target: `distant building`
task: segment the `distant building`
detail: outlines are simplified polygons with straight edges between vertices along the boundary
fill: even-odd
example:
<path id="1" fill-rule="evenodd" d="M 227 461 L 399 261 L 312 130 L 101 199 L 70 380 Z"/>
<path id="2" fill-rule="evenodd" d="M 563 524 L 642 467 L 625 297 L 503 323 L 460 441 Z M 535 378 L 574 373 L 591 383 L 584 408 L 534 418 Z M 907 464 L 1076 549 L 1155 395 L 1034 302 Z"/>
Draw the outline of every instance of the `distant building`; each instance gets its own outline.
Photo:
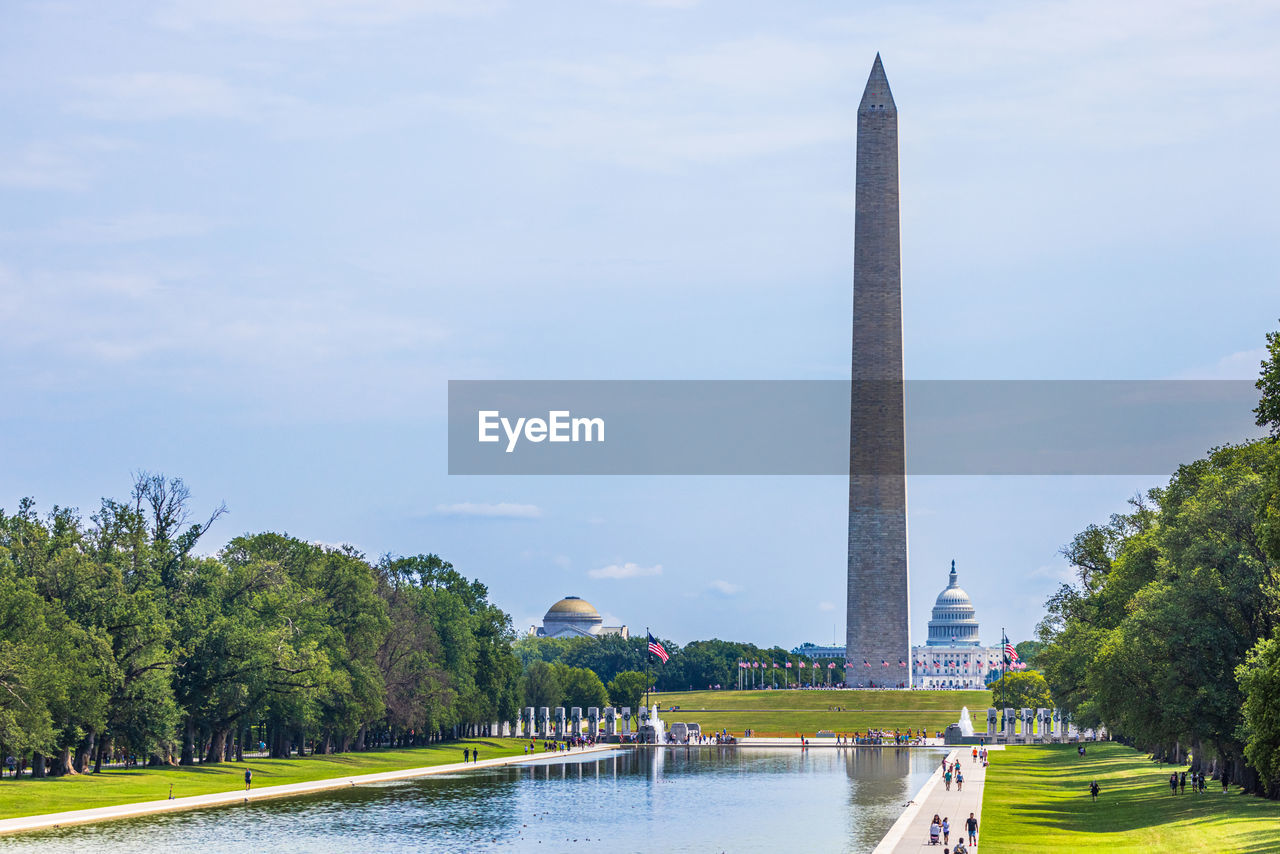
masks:
<path id="1" fill-rule="evenodd" d="M 912 647 L 912 684 L 917 687 L 931 689 L 982 689 L 998 675 L 1003 653 L 1002 647 L 981 647 L 975 609 L 967 593 L 958 586 L 957 572 L 953 560 L 948 585 L 937 597 L 928 626 L 926 645 Z"/>
<path id="2" fill-rule="evenodd" d="M 618 635 L 625 639 L 629 638 L 628 627 L 624 625 L 614 627 L 604 626 L 602 617 L 591 604 L 576 596 L 567 596 L 549 608 L 544 617 L 542 626 L 531 626 L 529 632 L 530 637 L 570 638 L 577 637 L 599 637 L 607 635 Z"/>
<path id="3" fill-rule="evenodd" d="M 822 646 L 811 643 L 804 643 L 790 651 L 792 655 L 802 656 L 812 659 L 834 659 L 843 661 L 846 650 L 846 646 Z"/>

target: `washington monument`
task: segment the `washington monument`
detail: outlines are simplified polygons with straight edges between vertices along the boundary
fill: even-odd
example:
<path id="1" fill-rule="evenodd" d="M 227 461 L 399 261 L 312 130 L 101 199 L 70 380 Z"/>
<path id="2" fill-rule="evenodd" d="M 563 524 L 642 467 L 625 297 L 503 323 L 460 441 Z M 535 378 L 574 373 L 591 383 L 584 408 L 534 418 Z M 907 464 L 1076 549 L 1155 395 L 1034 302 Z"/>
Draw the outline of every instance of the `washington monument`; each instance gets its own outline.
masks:
<path id="1" fill-rule="evenodd" d="M 857 112 L 856 185 L 847 605 L 846 683 L 853 687 L 909 685 L 911 679 L 907 563 L 903 371 L 897 112 L 880 58 L 877 54 Z"/>

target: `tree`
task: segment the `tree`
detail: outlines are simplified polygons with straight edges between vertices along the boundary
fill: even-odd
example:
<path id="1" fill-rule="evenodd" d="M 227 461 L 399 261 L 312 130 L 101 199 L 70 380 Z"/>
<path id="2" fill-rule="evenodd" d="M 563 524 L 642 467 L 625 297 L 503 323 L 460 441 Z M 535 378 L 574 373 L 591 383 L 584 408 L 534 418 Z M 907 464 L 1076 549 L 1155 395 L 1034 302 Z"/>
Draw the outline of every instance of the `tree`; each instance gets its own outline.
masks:
<path id="1" fill-rule="evenodd" d="M 1260 402 L 1254 410 L 1257 425 L 1268 427 L 1272 438 L 1280 438 L 1280 332 L 1270 332 L 1266 336 L 1268 354 L 1260 364 L 1260 376 L 1256 383 L 1256 387 L 1261 393 Z"/>
<path id="2" fill-rule="evenodd" d="M 585 709 L 592 707 L 602 708 L 609 705 L 609 698 L 604 685 L 594 671 L 586 668 L 571 667 L 558 663 L 554 665 L 562 692 L 562 701 L 556 704 L 570 708 L 577 707 Z"/>
<path id="3" fill-rule="evenodd" d="M 552 665 L 539 659 L 530 664 L 523 674 L 520 685 L 520 692 L 525 706 L 537 708 L 558 706 L 563 695 L 563 690 L 556 671 Z"/>
<path id="4" fill-rule="evenodd" d="M 1026 640 L 1015 645 L 1015 650 L 1018 656 L 1018 660 L 1029 668 L 1035 669 L 1036 665 L 1036 658 L 1043 645 L 1042 641 Z"/>
<path id="5" fill-rule="evenodd" d="M 1008 672 L 992 684 L 993 702 L 997 708 L 1028 708 L 1035 709 L 1052 707 L 1052 700 L 1047 682 L 1041 674 L 1035 670 Z"/>
<path id="6" fill-rule="evenodd" d="M 617 675 L 608 685 L 608 694 L 613 705 L 620 707 L 628 707 L 635 711 L 642 706 L 644 693 L 649 683 L 645 673 L 636 671 L 625 671 Z"/>
<path id="7" fill-rule="evenodd" d="M 1280 782 L 1280 634 L 1259 641 L 1250 651 L 1245 661 L 1237 668 L 1236 673 L 1244 699 L 1243 711 L 1246 742 L 1244 753 L 1251 765 L 1273 786 Z"/>

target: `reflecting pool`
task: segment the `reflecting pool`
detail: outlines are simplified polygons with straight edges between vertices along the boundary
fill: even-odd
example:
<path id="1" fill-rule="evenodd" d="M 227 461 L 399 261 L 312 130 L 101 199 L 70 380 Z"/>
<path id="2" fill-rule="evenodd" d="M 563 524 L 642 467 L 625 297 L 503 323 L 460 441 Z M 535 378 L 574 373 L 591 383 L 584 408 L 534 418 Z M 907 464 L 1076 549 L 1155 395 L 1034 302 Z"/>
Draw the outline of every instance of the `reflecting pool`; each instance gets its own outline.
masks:
<path id="1" fill-rule="evenodd" d="M 159 852 L 187 851 L 372 854 L 379 852 L 657 852 L 869 852 L 941 760 L 942 750 L 894 749 L 666 747 L 564 757 L 238 806 L 213 808 L 57 830 L 0 839 L 0 851 Z"/>

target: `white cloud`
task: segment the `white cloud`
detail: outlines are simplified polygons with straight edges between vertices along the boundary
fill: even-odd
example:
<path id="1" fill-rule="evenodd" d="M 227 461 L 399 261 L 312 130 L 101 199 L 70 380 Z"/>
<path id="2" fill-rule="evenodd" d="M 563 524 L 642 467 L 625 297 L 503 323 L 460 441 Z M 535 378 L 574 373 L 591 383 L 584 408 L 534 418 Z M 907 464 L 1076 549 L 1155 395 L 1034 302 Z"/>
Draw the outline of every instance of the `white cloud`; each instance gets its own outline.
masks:
<path id="1" fill-rule="evenodd" d="M 88 182 L 85 170 L 65 154 L 52 147 L 33 144 L 18 152 L 12 152 L 0 156 L 0 186 L 19 189 L 81 190 L 86 188 Z"/>
<path id="2" fill-rule="evenodd" d="M 830 602 L 824 601 L 819 603 L 817 607 L 819 611 L 829 612 L 834 611 L 836 606 Z"/>
<path id="3" fill-rule="evenodd" d="M 1179 375 L 1177 379 L 1214 380 L 1256 380 L 1260 371 L 1260 364 L 1267 356 L 1267 349 L 1263 347 L 1240 351 L 1222 357 L 1215 363 L 1192 368 Z"/>
<path id="4" fill-rule="evenodd" d="M 587 574 L 590 578 L 601 579 L 626 579 L 661 575 L 663 570 L 660 564 L 648 567 L 644 567 L 632 562 L 621 564 L 613 564 L 601 568 L 589 570 Z"/>
<path id="5" fill-rule="evenodd" d="M 716 594 L 723 596 L 730 596 L 735 595 L 742 590 L 741 586 L 721 579 L 717 579 L 708 584 L 708 590 Z"/>
<path id="6" fill-rule="evenodd" d="M 8 231 L 2 235 L 7 238 L 37 239 L 68 243 L 107 244 L 139 243 L 172 238 L 201 236 L 209 232 L 214 224 L 205 218 L 197 215 L 174 213 L 137 212 L 89 218 L 87 217 L 66 219 L 48 227 Z"/>
<path id="7" fill-rule="evenodd" d="M 464 502 L 446 505 L 437 505 L 435 512 L 440 515 L 470 517 L 503 518 L 515 518 L 526 519 L 539 518 L 541 514 L 541 509 L 537 505 L 510 503 L 481 503 Z"/>
<path id="8" fill-rule="evenodd" d="M 288 39 L 311 39 L 329 36 L 351 36 L 353 29 L 376 29 L 396 27 L 414 19 L 431 15 L 470 16 L 489 13 L 499 5 L 491 0 L 222 0 L 212 3 L 201 0 L 171 0 L 156 14 L 157 23 L 168 28 L 180 30 L 206 29 L 212 26 L 243 30 L 264 36 Z"/>
<path id="9" fill-rule="evenodd" d="M 1076 581 L 1076 573 L 1074 568 L 1065 563 L 1057 565 L 1042 565 L 1029 573 L 1031 578 L 1043 578 L 1051 580 L 1057 583 L 1070 583 Z"/>
<path id="10" fill-rule="evenodd" d="M 219 76 L 173 72 L 136 72 L 109 74 L 80 79 L 77 84 L 83 96 L 68 105 L 74 112 L 100 119 L 129 121 L 180 118 L 250 120 L 265 113 L 277 111 L 296 104 L 296 99 L 269 94 L 257 87 L 250 89 L 237 87 Z"/>

